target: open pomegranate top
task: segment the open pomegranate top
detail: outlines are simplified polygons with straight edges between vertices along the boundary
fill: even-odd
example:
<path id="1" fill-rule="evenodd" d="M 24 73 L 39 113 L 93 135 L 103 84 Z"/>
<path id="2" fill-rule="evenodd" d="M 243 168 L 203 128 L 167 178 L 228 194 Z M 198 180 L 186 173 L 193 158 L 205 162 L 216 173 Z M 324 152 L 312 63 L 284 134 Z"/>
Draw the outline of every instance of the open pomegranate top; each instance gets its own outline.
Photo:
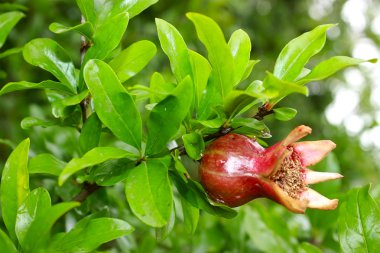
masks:
<path id="1" fill-rule="evenodd" d="M 311 133 L 311 128 L 301 125 L 292 130 L 286 138 L 272 146 L 265 149 L 254 140 L 239 134 L 228 134 L 217 139 L 208 146 L 202 159 L 200 167 L 200 174 L 201 182 L 211 198 L 215 201 L 234 207 L 242 205 L 256 198 L 267 197 L 281 204 L 291 211 L 297 213 L 304 213 L 307 208 L 328 210 L 335 209 L 339 203 L 337 199 L 329 199 L 308 187 L 307 185 L 344 177 L 338 173 L 318 172 L 309 169 L 306 167 L 316 164 L 326 156 L 336 146 L 332 141 L 328 140 L 297 142 L 298 140 Z"/>

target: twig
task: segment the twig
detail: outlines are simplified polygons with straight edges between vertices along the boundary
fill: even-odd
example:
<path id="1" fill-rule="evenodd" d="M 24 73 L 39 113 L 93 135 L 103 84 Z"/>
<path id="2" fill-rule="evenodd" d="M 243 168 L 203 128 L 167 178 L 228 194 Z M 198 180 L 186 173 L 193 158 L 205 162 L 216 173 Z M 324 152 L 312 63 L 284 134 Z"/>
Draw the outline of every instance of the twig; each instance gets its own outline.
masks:
<path id="1" fill-rule="evenodd" d="M 226 135 L 231 132 L 237 129 L 238 128 L 228 127 L 223 126 L 218 130 L 220 131 L 204 136 L 203 139 L 206 142 L 217 138 Z M 252 117 L 260 121 L 263 120 L 265 116 L 275 113 L 272 109 L 267 109 L 269 108 L 267 104 L 264 104 L 258 108 L 258 112 Z M 177 150 L 178 150 L 180 155 L 185 155 L 186 153 L 185 147 L 182 145 L 179 146 L 170 150 L 170 152 Z"/>
<path id="2" fill-rule="evenodd" d="M 82 202 L 87 199 L 87 197 L 93 193 L 103 187 L 96 184 L 85 183 L 82 189 L 79 194 L 74 197 L 74 201 Z"/>

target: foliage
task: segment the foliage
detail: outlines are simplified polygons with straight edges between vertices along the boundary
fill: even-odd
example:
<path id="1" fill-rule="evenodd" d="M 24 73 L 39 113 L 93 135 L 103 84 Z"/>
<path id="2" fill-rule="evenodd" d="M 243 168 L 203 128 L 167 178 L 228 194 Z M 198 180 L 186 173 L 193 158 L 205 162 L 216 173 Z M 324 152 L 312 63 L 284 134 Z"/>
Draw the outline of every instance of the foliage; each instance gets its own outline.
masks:
<path id="1" fill-rule="evenodd" d="M 15 91 L 42 89 L 51 107 L 51 115 L 31 116 L 23 119 L 21 124 L 24 129 L 44 128 L 61 133 L 63 138 L 73 142 L 60 153 L 47 151 L 37 154 L 30 151 L 30 140 L 26 139 L 16 146 L 6 161 L 1 178 L 1 196 L 2 220 L 5 226 L 0 228 L 0 248 L 10 252 L 92 252 L 99 248 L 116 250 L 149 252 L 157 245 L 174 251 L 204 251 L 218 252 L 228 249 L 237 252 L 319 252 L 323 250 L 352 252 L 358 250 L 373 252 L 380 245 L 378 203 L 369 193 L 369 187 L 351 190 L 343 196 L 339 211 L 333 211 L 325 217 L 317 212 L 311 212 L 306 216 L 294 216 L 281 207 L 258 201 L 235 210 L 211 201 L 197 180 L 196 167 L 206 145 L 215 138 L 229 132 L 237 132 L 256 138 L 263 144 L 270 135 L 270 129 L 262 119 L 271 114 L 279 121 L 290 121 L 298 114 L 295 108 L 277 106 L 281 101 L 295 93 L 308 95 L 307 83 L 325 79 L 345 68 L 369 61 L 342 56 L 334 56 L 320 62 L 310 69 L 310 59 L 322 50 L 326 41 L 326 32 L 335 25 L 320 25 L 290 41 L 282 50 L 277 58 L 273 71 L 266 71 L 262 80 L 251 79 L 251 72 L 259 61 L 252 58 L 250 35 L 241 29 L 237 30 L 226 41 L 222 28 L 208 16 L 193 12 L 186 14 L 206 52 L 189 49 L 184 38 L 176 27 L 163 19 L 156 19 L 155 23 L 160 46 L 169 60 L 171 73 L 161 72 L 159 68 L 151 72 L 149 86 L 140 74 L 150 63 L 157 51 L 155 43 L 144 39 L 124 47 L 122 39 L 134 17 L 156 2 L 155 0 L 135 1 L 108 1 L 76 0 L 84 19 L 82 23 L 69 26 L 55 22 L 48 27 L 51 31 L 58 34 L 78 33 L 84 39 L 81 50 L 82 60 L 76 64 L 70 51 L 51 38 L 34 38 L 23 46 L 22 55 L 26 63 L 51 73 L 49 80 L 8 82 L 0 90 L 2 98 Z M 11 11 L 0 15 L 0 48 L 12 28 L 25 15 L 19 11 Z M 314 227 L 322 217 L 326 218 L 323 231 L 316 238 Z M 326 166 L 340 171 L 336 159 L 329 157 Z M 183 250 L 184 240 L 191 235 L 195 238 L 189 249 Z M 22 50 L 13 48 L 0 54 L 4 57 Z M 231 246 L 219 239 L 222 232 L 229 237 Z M 340 192 L 340 186 L 330 185 L 332 192 Z M 49 180 L 40 187 L 38 181 Z M 333 239 L 338 233 L 339 243 Z"/>

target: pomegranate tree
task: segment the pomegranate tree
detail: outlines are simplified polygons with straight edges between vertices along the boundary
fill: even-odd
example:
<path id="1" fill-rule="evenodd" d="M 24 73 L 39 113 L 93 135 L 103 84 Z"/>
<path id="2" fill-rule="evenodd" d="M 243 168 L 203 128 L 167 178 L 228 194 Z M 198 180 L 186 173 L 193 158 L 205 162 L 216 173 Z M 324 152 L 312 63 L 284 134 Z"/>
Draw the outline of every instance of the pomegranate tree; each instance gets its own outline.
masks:
<path id="1" fill-rule="evenodd" d="M 211 198 L 215 201 L 234 207 L 242 205 L 256 198 L 267 197 L 281 204 L 291 211 L 297 213 L 304 213 L 306 208 L 310 208 L 327 210 L 336 208 L 338 204 L 338 199 L 329 199 L 308 187 L 311 184 L 340 178 L 343 176 L 337 173 L 317 172 L 306 168 L 315 164 L 325 157 L 336 145 L 330 140 L 295 142 L 312 132 L 311 128 L 303 125 L 297 127 L 283 140 L 268 148 L 264 148 L 255 140 L 242 135 L 231 133 L 217 139 L 208 146 L 202 159 L 200 167 L 200 177 L 203 185 Z"/>

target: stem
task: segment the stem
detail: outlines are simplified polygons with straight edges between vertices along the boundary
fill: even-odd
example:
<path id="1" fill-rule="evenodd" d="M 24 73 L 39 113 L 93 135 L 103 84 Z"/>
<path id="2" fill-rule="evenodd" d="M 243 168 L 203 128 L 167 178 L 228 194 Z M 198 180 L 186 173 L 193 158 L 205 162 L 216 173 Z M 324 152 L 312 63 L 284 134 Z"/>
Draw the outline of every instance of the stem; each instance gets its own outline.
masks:
<path id="1" fill-rule="evenodd" d="M 203 139 L 206 142 L 217 138 L 226 135 L 231 132 L 237 129 L 237 128 L 223 126 L 218 130 L 220 131 L 204 136 Z M 260 121 L 264 119 L 265 116 L 269 115 L 274 113 L 274 111 L 266 104 L 264 104 L 258 108 L 258 112 L 252 117 Z M 179 155 L 185 155 L 186 153 L 185 147 L 182 145 L 177 147 L 170 150 L 170 152 L 177 150 L 179 151 Z"/>
<path id="2" fill-rule="evenodd" d="M 88 117 L 88 107 L 90 100 L 89 96 L 82 100 L 80 104 L 80 105 L 82 113 L 82 123 L 83 125 L 86 121 Z M 86 53 L 90 46 L 89 42 L 87 41 L 85 36 L 82 35 L 81 38 L 81 45 L 80 52 L 81 66 L 83 63 L 84 57 Z M 81 17 L 81 23 L 85 23 L 85 19 L 83 15 Z"/>
<path id="3" fill-rule="evenodd" d="M 85 183 L 84 186 L 78 195 L 74 197 L 74 201 L 82 202 L 87 199 L 87 197 L 93 193 L 103 187 L 96 184 Z"/>

